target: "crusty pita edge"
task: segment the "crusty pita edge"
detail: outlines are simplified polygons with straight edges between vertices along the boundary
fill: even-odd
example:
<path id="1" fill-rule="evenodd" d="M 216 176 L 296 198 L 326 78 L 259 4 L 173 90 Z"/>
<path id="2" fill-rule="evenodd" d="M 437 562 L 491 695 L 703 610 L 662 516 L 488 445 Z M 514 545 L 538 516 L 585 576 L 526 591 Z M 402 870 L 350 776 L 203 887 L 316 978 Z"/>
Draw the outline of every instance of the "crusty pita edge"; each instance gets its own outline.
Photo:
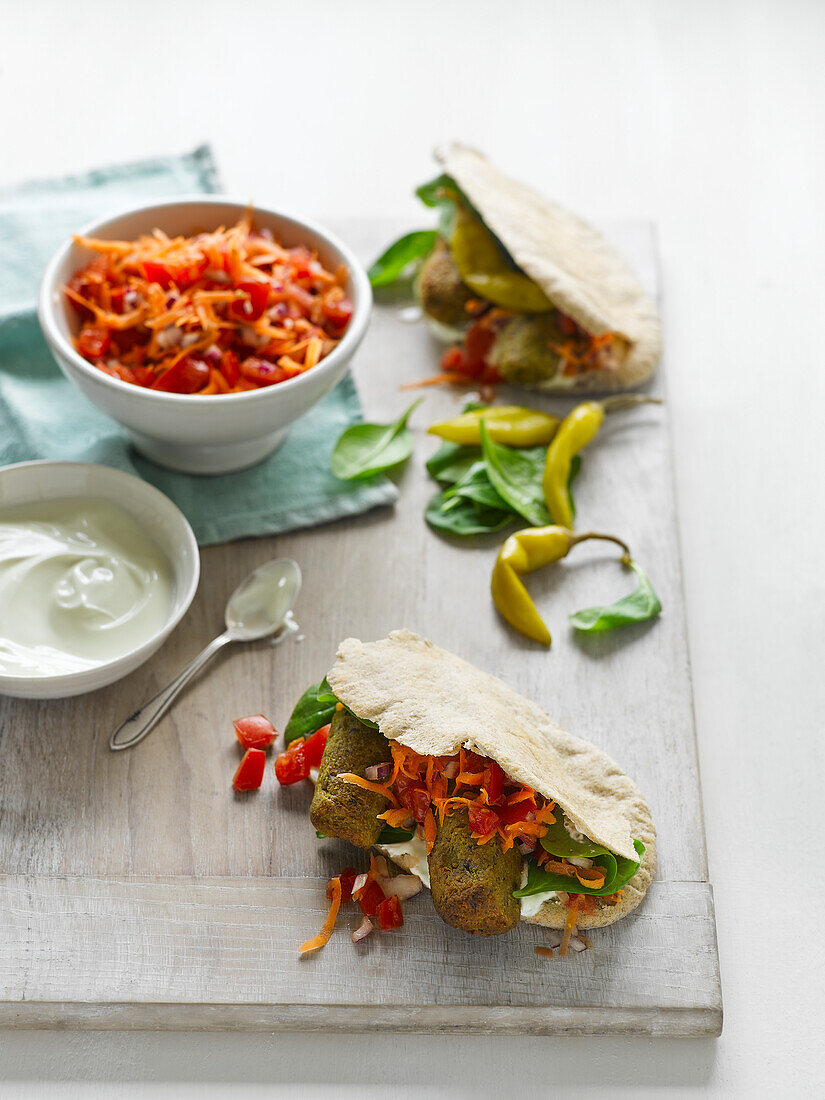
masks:
<path id="1" fill-rule="evenodd" d="M 504 683 L 408 630 L 398 630 L 381 640 L 367 644 L 351 637 L 341 644 L 328 680 L 335 695 L 360 718 L 376 723 L 383 734 L 425 755 L 452 755 L 463 745 L 497 760 L 506 772 L 559 804 L 574 827 L 615 853 L 636 860 L 633 838 L 641 840 L 647 848 L 641 866 L 615 906 L 605 906 L 578 920 L 581 928 L 610 924 L 633 910 L 645 895 L 655 868 L 655 831 L 649 809 L 639 789 L 603 751 L 561 729 L 540 707 L 517 694 Z M 552 899 L 529 922 L 562 928 L 567 910 Z"/>
<path id="2" fill-rule="evenodd" d="M 621 334 L 628 343 L 619 347 L 620 365 L 614 369 L 589 372 L 572 380 L 555 378 L 540 384 L 540 388 L 559 392 L 618 390 L 638 386 L 654 374 L 661 356 L 661 324 L 655 304 L 626 262 L 593 226 L 525 185 L 506 176 L 476 150 L 455 141 L 434 151 L 445 172 L 455 180 L 495 235 L 500 239 L 519 266 L 539 285 L 552 302 L 594 336 L 612 332 Z"/>

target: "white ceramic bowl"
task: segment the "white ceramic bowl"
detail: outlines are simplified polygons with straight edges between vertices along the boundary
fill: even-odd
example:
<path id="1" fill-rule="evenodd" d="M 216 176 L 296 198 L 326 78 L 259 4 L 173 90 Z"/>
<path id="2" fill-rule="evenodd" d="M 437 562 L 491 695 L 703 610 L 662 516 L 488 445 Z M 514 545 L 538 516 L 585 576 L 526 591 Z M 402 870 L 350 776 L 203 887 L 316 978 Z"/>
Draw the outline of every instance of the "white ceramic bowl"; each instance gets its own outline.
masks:
<path id="1" fill-rule="evenodd" d="M 93 668 L 57 676 L 19 677 L 0 673 L 0 694 L 39 699 L 61 698 L 85 693 L 117 681 L 144 663 L 160 646 L 186 613 L 197 590 L 200 568 L 198 546 L 189 523 L 177 507 L 157 489 L 133 475 L 106 466 L 67 462 L 33 461 L 0 468 L 0 510 L 20 504 L 82 496 L 103 499 L 115 503 L 135 519 L 166 556 L 172 568 L 174 587 L 172 602 L 164 626 L 149 639 L 124 656 Z"/>
<path id="2" fill-rule="evenodd" d="M 221 474 L 253 465 L 271 454 L 282 442 L 291 423 L 305 413 L 340 381 L 366 330 L 372 303 L 371 285 L 363 268 L 345 245 L 320 227 L 265 208 L 253 207 L 256 228 L 269 228 L 280 242 L 288 246 L 303 244 L 318 251 L 322 263 L 332 271 L 344 262 L 348 271 L 347 293 L 355 309 L 343 338 L 332 352 L 306 373 L 278 384 L 254 391 L 217 396 L 180 395 L 145 389 L 107 375 L 79 355 L 71 341 L 79 329 L 79 320 L 62 290 L 70 277 L 96 255 L 69 240 L 57 251 L 46 268 L 39 291 L 38 316 L 46 341 L 64 373 L 92 402 L 122 424 L 141 453 L 163 466 L 193 474 Z M 147 204 L 82 228 L 81 236 L 131 240 L 158 227 L 172 236 L 235 223 L 248 208 L 248 203 L 212 196 L 192 196 Z"/>

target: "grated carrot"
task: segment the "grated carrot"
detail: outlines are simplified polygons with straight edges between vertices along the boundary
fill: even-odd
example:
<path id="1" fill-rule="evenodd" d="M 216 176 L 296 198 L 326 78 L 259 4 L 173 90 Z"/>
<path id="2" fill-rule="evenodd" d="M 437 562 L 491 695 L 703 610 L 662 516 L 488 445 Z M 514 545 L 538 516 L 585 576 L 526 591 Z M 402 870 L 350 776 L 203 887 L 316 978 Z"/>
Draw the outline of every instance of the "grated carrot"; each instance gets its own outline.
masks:
<path id="1" fill-rule="evenodd" d="M 324 947 L 331 937 L 341 902 L 342 891 L 340 878 L 336 877 L 331 880 L 328 888 L 331 892 L 331 903 L 327 917 L 319 934 L 305 942 L 299 949 L 299 956 L 303 957 Z"/>

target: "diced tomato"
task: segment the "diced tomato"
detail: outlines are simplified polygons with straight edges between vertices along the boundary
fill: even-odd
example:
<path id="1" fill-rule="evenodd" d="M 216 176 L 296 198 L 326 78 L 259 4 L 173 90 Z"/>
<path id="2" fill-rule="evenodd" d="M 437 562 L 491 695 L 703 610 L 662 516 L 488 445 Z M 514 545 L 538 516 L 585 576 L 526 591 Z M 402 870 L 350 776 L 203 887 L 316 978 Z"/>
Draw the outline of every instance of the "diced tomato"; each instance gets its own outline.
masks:
<path id="1" fill-rule="evenodd" d="M 416 822 L 422 824 L 426 815 L 430 807 L 430 798 L 425 788 L 415 783 L 402 773 L 398 777 L 395 784 L 396 790 L 401 806 L 411 811 Z"/>
<path id="2" fill-rule="evenodd" d="M 535 813 L 536 807 L 536 802 L 532 799 L 526 799 L 509 805 L 504 805 L 497 811 L 503 824 L 511 824 L 526 820 L 530 813 Z"/>
<path id="3" fill-rule="evenodd" d="M 111 344 L 111 334 L 108 328 L 92 324 L 84 324 L 77 339 L 77 350 L 81 355 L 90 360 L 96 360 L 105 355 Z"/>
<path id="4" fill-rule="evenodd" d="M 139 367 L 134 369 L 133 373 L 137 384 L 146 387 L 152 387 L 156 376 L 154 370 L 148 367 Z"/>
<path id="5" fill-rule="evenodd" d="M 345 297 L 341 297 L 336 299 L 324 300 L 322 307 L 322 314 L 335 328 L 342 328 L 348 324 L 353 312 L 353 306 L 351 301 Z"/>
<path id="6" fill-rule="evenodd" d="M 354 882 L 358 875 L 358 871 L 352 867 L 346 867 L 338 876 L 341 886 L 341 902 L 347 902 L 352 900 L 352 891 Z M 328 888 L 328 896 L 331 896 L 331 892 Z"/>
<path id="7" fill-rule="evenodd" d="M 223 352 L 220 365 L 220 370 L 230 387 L 234 387 L 240 378 L 240 360 L 236 353 L 230 349 Z"/>
<path id="8" fill-rule="evenodd" d="M 326 744 L 330 728 L 329 723 L 316 731 L 307 739 L 304 746 L 305 756 L 309 767 L 319 767 Z"/>
<path id="9" fill-rule="evenodd" d="M 388 931 L 396 929 L 402 926 L 404 922 L 399 898 L 395 895 L 393 895 L 380 903 L 377 909 L 376 914 L 378 926 L 381 931 Z"/>
<path id="10" fill-rule="evenodd" d="M 498 802 L 502 797 L 505 778 L 505 774 L 499 765 L 494 761 L 490 761 L 489 767 L 485 769 L 485 778 L 483 783 L 483 787 L 487 792 L 489 803 L 494 804 Z"/>
<path id="11" fill-rule="evenodd" d="M 208 363 L 193 356 L 185 356 L 157 378 L 152 388 L 166 392 L 185 394 L 194 394 L 208 384 L 210 377 L 210 368 Z"/>
<path id="12" fill-rule="evenodd" d="M 233 779 L 233 789 L 237 791 L 251 790 L 260 788 L 265 770 L 266 756 L 262 749 L 250 748 L 245 752 Z"/>
<path id="13" fill-rule="evenodd" d="M 282 785 L 290 785 L 308 778 L 310 766 L 306 759 L 303 739 L 299 739 L 292 742 L 287 750 L 278 756 L 275 763 L 275 769 L 276 777 Z"/>
<path id="14" fill-rule="evenodd" d="M 358 903 L 365 916 L 374 917 L 380 905 L 385 899 L 385 895 L 380 885 L 373 879 L 369 879 L 363 889 L 358 899 Z"/>
<path id="15" fill-rule="evenodd" d="M 243 748 L 253 748 L 265 750 L 273 744 L 278 734 L 269 720 L 262 715 L 255 715 L 235 720 L 233 724 L 237 737 Z"/>
<path id="16" fill-rule="evenodd" d="M 288 373 L 275 364 L 255 356 L 249 356 L 240 364 L 240 370 L 243 377 L 259 386 L 266 386 L 282 382 L 288 378 Z"/>
<path id="17" fill-rule="evenodd" d="M 249 297 L 229 302 L 228 313 L 232 319 L 242 322 L 249 322 L 257 320 L 262 316 L 268 304 L 270 292 L 270 286 L 268 282 L 248 280 L 238 282 L 238 289 L 245 292 Z"/>
<path id="18" fill-rule="evenodd" d="M 499 824 L 499 817 L 496 812 L 487 808 L 473 804 L 469 808 L 468 814 L 470 827 L 472 832 L 482 836 L 487 836 L 496 830 Z"/>
<path id="19" fill-rule="evenodd" d="M 578 324 L 570 317 L 558 311 L 557 316 L 558 323 L 561 330 L 565 335 L 572 336 L 576 335 L 579 330 Z"/>
<path id="20" fill-rule="evenodd" d="M 103 372 L 122 381 L 134 384 L 136 383 L 136 378 L 133 371 L 128 367 L 119 363 L 99 363 L 98 366 Z"/>
<path id="21" fill-rule="evenodd" d="M 478 370 L 486 366 L 486 358 L 495 340 L 495 334 L 484 322 L 476 322 L 468 331 L 465 338 L 466 355 L 469 364 Z"/>
<path id="22" fill-rule="evenodd" d="M 124 313 L 124 305 L 126 290 L 125 286 L 113 286 L 110 290 L 110 308 L 112 312 L 120 314 Z"/>
<path id="23" fill-rule="evenodd" d="M 465 353 L 462 348 L 456 346 L 448 349 L 444 354 L 440 362 L 440 369 L 445 372 L 462 374 L 473 378 L 478 368 L 470 364 Z"/>
<path id="24" fill-rule="evenodd" d="M 172 270 L 164 264 L 154 261 L 144 261 L 140 265 L 144 278 L 151 283 L 157 283 L 166 290 L 171 285 L 174 280 Z"/>

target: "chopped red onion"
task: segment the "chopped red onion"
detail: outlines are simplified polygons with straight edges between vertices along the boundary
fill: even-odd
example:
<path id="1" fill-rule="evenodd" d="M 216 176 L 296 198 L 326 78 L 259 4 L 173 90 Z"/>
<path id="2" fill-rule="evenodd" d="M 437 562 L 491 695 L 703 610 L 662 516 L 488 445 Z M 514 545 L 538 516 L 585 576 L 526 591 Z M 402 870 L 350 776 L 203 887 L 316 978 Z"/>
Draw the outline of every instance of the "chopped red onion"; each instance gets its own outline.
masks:
<path id="1" fill-rule="evenodd" d="M 211 366 L 219 367 L 222 359 L 222 354 L 221 349 L 215 344 L 211 344 L 202 354 L 203 359 L 210 363 Z"/>
<path id="2" fill-rule="evenodd" d="M 576 937 L 570 939 L 569 947 L 573 952 L 578 953 L 587 950 L 587 946 L 582 940 Z"/>
<path id="3" fill-rule="evenodd" d="M 390 777 L 392 773 L 393 767 L 392 763 L 388 762 L 384 762 L 376 765 L 367 767 L 365 771 L 365 778 L 370 781 L 377 782 L 382 782 Z"/>
<path id="4" fill-rule="evenodd" d="M 354 898 L 365 887 L 368 876 L 365 872 L 357 876 L 353 883 L 352 894 Z"/>
<path id="5" fill-rule="evenodd" d="M 459 760 L 451 760 L 442 768 L 442 775 L 448 779 L 453 779 L 459 774 Z"/>
<path id="6" fill-rule="evenodd" d="M 274 241 L 274 236 L 272 232 L 269 228 L 265 227 L 258 231 L 258 236 L 270 242 Z"/>
<path id="7" fill-rule="evenodd" d="M 421 891 L 422 887 L 422 882 L 416 875 L 399 874 L 382 883 L 382 887 L 387 897 L 394 895 L 398 897 L 399 901 L 403 901 L 415 895 Z"/>
<path id="8" fill-rule="evenodd" d="M 181 329 L 172 324 L 163 329 L 157 336 L 157 341 L 161 348 L 166 349 L 180 344 L 184 335 Z"/>
<path id="9" fill-rule="evenodd" d="M 365 916 L 357 929 L 352 934 L 352 942 L 357 943 L 361 942 L 364 939 L 373 931 L 374 926 L 371 920 Z"/>
<path id="10" fill-rule="evenodd" d="M 139 302 L 139 296 L 136 290 L 130 289 L 124 294 L 124 309 L 130 310 L 136 308 Z"/>
<path id="11" fill-rule="evenodd" d="M 547 934 L 546 941 L 546 945 L 552 948 L 556 948 L 560 946 L 563 938 L 561 931 L 555 930 L 550 930 Z"/>
<path id="12" fill-rule="evenodd" d="M 535 840 L 521 840 L 518 845 L 521 854 L 526 855 L 531 853 L 535 850 L 536 844 Z"/>
<path id="13" fill-rule="evenodd" d="M 198 332 L 191 332 L 183 335 L 181 342 L 181 346 L 185 348 L 190 346 L 197 342 L 200 339 L 202 334 Z"/>
<path id="14" fill-rule="evenodd" d="M 247 343 L 254 347 L 261 347 L 268 343 L 270 338 L 266 334 L 257 332 L 256 330 L 246 325 L 242 325 L 240 329 L 243 340 Z"/>
<path id="15" fill-rule="evenodd" d="M 376 877 L 380 879 L 385 879 L 389 877 L 389 867 L 385 858 L 379 855 L 374 857 L 372 866 Z"/>
<path id="16" fill-rule="evenodd" d="M 230 284 L 232 280 L 228 274 L 222 270 L 209 268 L 204 274 L 203 278 L 220 284 Z"/>

